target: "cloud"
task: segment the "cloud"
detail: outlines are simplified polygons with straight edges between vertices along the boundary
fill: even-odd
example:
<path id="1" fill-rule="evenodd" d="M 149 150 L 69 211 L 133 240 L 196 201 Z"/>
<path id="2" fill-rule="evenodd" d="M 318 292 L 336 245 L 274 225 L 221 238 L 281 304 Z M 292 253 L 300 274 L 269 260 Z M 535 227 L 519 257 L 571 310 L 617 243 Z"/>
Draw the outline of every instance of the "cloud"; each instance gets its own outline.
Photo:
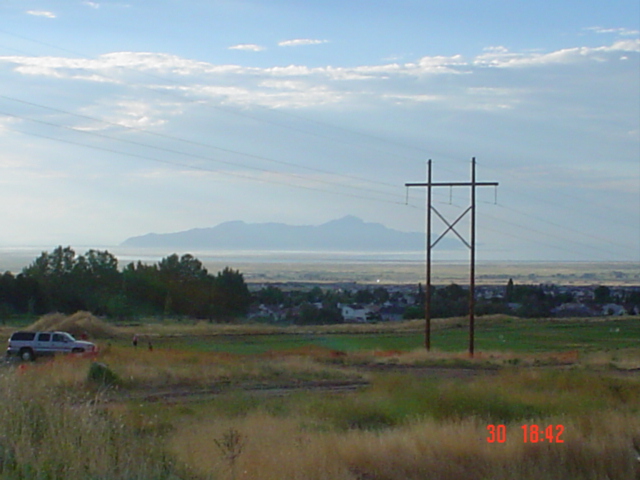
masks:
<path id="1" fill-rule="evenodd" d="M 588 27 L 584 29 L 597 34 L 616 34 L 622 36 L 635 36 L 640 35 L 640 30 L 633 30 L 625 28 L 605 28 L 597 26 L 592 27 Z"/>
<path id="2" fill-rule="evenodd" d="M 7 133 L 11 131 L 10 127 L 15 124 L 21 122 L 18 118 L 2 116 L 1 118 L 0 116 L 0 135 Z M 0 165 L 2 165 L 1 161 Z"/>
<path id="3" fill-rule="evenodd" d="M 100 4 L 95 2 L 89 1 L 84 1 L 83 4 L 90 7 L 95 9 L 99 9 L 100 8 Z"/>
<path id="4" fill-rule="evenodd" d="M 612 59 L 606 55 L 614 53 L 617 60 L 621 52 L 640 52 L 640 39 L 634 40 L 623 40 L 616 42 L 610 46 L 592 47 L 578 47 L 563 49 L 547 53 L 513 53 L 503 48 L 485 50 L 485 53 L 476 57 L 473 63 L 479 66 L 503 68 L 538 66 L 557 64 L 570 64 L 606 61 Z"/>
<path id="5" fill-rule="evenodd" d="M 284 47 L 297 46 L 314 45 L 323 44 L 329 42 L 326 40 L 312 39 L 290 39 L 292 40 L 287 40 L 279 42 L 277 46 Z"/>
<path id="6" fill-rule="evenodd" d="M 265 50 L 266 48 L 262 46 L 255 44 L 239 44 L 227 48 L 230 50 L 237 50 L 248 51 L 259 52 Z"/>
<path id="7" fill-rule="evenodd" d="M 53 19 L 57 17 L 56 16 L 53 12 L 48 11 L 34 10 L 30 10 L 26 12 L 28 15 L 44 17 Z"/>
<path id="8" fill-rule="evenodd" d="M 619 40 L 610 46 L 569 48 L 546 53 L 530 52 L 511 52 L 504 47 L 489 47 L 475 57 L 467 59 L 460 55 L 446 56 L 424 56 L 414 62 L 346 67 L 310 67 L 302 65 L 277 66 L 262 68 L 228 64 L 222 65 L 199 61 L 168 54 L 141 52 L 119 52 L 102 55 L 94 59 L 54 57 L 0 56 L 0 63 L 13 63 L 17 72 L 25 74 L 108 82 L 117 82 L 136 71 L 147 71 L 183 77 L 193 76 L 195 83 L 204 78 L 226 79 L 234 76 L 271 77 L 284 78 L 291 77 L 323 79 L 327 81 L 389 80 L 393 78 L 416 77 L 427 75 L 471 74 L 479 68 L 494 67 L 523 67 L 562 64 L 588 63 L 619 60 L 621 56 L 640 52 L 640 39 Z M 258 51 L 262 46 L 244 44 L 229 48 Z"/>
<path id="9" fill-rule="evenodd" d="M 175 102 L 166 102 L 161 101 L 147 102 L 140 99 L 133 100 L 119 100 L 111 102 L 99 104 L 90 108 L 83 109 L 83 114 L 93 117 L 101 117 L 111 125 L 88 123 L 74 128 L 78 130 L 89 131 L 103 130 L 112 127 L 113 124 L 132 129 L 146 129 L 161 126 L 167 123 L 168 119 L 182 113 L 183 109 L 181 105 Z"/>
<path id="10" fill-rule="evenodd" d="M 640 51 L 640 39 L 621 39 L 611 44 L 598 47 L 578 47 L 546 52 L 512 52 L 503 46 L 489 46 L 474 57 L 466 58 L 461 55 L 443 56 L 424 56 L 412 62 L 399 62 L 349 67 L 292 65 L 267 67 L 254 67 L 235 64 L 215 64 L 162 53 L 138 52 L 119 52 L 102 55 L 93 59 L 54 57 L 0 56 L 0 64 L 12 64 L 14 72 L 26 75 L 118 85 L 125 91 L 142 86 L 148 90 L 172 91 L 174 95 L 194 101 L 208 101 L 245 106 L 258 105 L 279 108 L 301 108 L 314 106 L 386 103 L 405 106 L 429 104 L 461 110 L 505 111 L 528 105 L 523 99 L 540 98 L 550 75 L 560 66 L 579 65 L 583 68 L 601 69 L 601 65 L 629 70 Z M 119 114 L 125 125 L 151 126 L 160 125 L 167 111 L 151 112 L 138 110 L 136 114 Z M 516 84 L 508 85 L 498 71 L 505 68 L 528 70 L 511 78 Z M 155 76 L 153 80 L 139 76 L 139 72 L 149 72 Z M 435 81 L 438 76 L 452 77 L 448 82 Z M 536 72 L 544 76 L 546 80 L 536 83 Z M 246 44 L 241 49 L 251 50 Z"/>

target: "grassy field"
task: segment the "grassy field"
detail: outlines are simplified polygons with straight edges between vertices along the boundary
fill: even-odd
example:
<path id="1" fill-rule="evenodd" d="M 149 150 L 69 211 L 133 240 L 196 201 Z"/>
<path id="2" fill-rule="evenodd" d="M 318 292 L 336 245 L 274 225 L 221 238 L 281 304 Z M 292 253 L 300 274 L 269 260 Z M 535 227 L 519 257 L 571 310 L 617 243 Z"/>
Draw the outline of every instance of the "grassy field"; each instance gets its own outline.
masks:
<path id="1" fill-rule="evenodd" d="M 0 375 L 0 479 L 301 480 L 601 480 L 640 480 L 640 464 L 636 459 L 640 440 L 640 320 L 632 317 L 613 319 L 526 320 L 499 316 L 478 319 L 477 354 L 472 360 L 466 353 L 467 332 L 464 318 L 434 322 L 434 351 L 424 352 L 421 321 L 389 325 L 277 328 L 260 326 L 157 323 L 109 329 L 110 338 L 97 340 L 102 349 L 98 358 L 59 357 L 30 364 L 8 364 Z M 369 384 L 347 394 L 305 385 L 328 385 L 363 381 Z M 145 340 L 135 349 L 129 342 L 135 332 Z M 491 424 L 505 434 L 491 443 Z M 298 387 L 285 394 L 272 386 Z M 215 394 L 192 396 L 188 393 L 208 391 Z"/>
<path id="2" fill-rule="evenodd" d="M 268 328 L 256 335 L 252 328 L 232 327 L 225 329 L 204 324 L 180 327 L 178 333 L 173 326 L 140 326 L 124 328 L 119 344 L 126 345 L 129 335 L 139 333 L 160 348 L 175 348 L 198 352 L 214 352 L 252 355 L 310 347 L 323 348 L 347 352 L 380 350 L 385 351 L 411 351 L 424 346 L 424 321 L 412 321 L 395 324 Z M 526 353 L 541 352 L 608 350 L 631 348 L 640 348 L 640 320 L 632 316 L 620 318 L 576 319 L 522 319 L 505 316 L 489 316 L 476 319 L 476 351 L 509 351 Z M 432 347 L 436 350 L 450 352 L 465 350 L 468 345 L 468 319 L 464 318 L 434 320 L 432 324 Z"/>

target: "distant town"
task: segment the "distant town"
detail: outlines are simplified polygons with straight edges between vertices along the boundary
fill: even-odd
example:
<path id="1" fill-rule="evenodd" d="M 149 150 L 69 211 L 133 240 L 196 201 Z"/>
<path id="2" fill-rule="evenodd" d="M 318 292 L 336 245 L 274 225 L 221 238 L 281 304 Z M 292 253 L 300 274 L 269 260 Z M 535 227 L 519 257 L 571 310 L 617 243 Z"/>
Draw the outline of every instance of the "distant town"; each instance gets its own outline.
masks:
<path id="1" fill-rule="evenodd" d="M 361 285 L 351 282 L 312 284 L 307 283 L 283 282 L 284 283 L 250 284 L 254 300 L 247 317 L 259 321 L 303 324 L 396 321 L 423 317 L 424 313 L 425 292 L 423 285 L 387 285 L 383 286 Z M 504 285 L 476 285 L 476 314 L 509 314 L 525 317 L 578 317 L 640 315 L 640 286 L 622 286 L 610 287 L 602 285 L 580 286 L 567 286 L 551 284 L 532 285 L 515 283 L 511 279 Z M 454 283 L 444 286 L 432 287 L 432 299 L 431 310 L 434 317 L 462 316 L 468 313 L 469 288 Z"/>

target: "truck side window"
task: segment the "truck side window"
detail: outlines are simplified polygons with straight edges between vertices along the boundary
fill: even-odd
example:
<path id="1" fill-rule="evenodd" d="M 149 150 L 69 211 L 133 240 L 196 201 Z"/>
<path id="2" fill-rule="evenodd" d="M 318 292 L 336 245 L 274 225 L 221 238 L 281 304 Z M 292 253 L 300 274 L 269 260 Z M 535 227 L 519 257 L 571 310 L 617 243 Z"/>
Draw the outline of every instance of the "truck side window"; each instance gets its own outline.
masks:
<path id="1" fill-rule="evenodd" d="M 64 340 L 64 339 L 63 335 L 59 334 L 53 334 L 53 338 L 52 341 L 57 342 L 63 342 Z"/>
<path id="2" fill-rule="evenodd" d="M 38 341 L 50 341 L 51 334 L 49 333 L 40 333 L 38 337 Z"/>

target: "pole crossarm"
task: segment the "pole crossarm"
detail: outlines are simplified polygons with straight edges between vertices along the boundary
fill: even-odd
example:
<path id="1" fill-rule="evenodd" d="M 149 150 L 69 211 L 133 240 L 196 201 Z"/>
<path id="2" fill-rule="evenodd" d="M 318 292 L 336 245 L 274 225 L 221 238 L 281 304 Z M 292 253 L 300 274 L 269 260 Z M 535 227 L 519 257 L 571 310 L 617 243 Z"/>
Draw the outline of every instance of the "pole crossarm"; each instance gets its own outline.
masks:
<path id="1" fill-rule="evenodd" d="M 500 184 L 497 182 L 435 182 L 431 182 L 429 183 L 405 183 L 405 187 L 437 187 L 446 186 L 450 187 L 465 186 L 497 186 Z"/>
<path id="2" fill-rule="evenodd" d="M 406 183 L 408 200 L 408 187 L 427 187 L 426 232 L 426 280 L 425 303 L 425 347 L 429 351 L 431 347 L 431 251 L 450 230 L 470 249 L 469 318 L 469 354 L 473 357 L 474 353 L 475 331 L 475 255 L 476 237 L 475 233 L 476 227 L 476 188 L 487 186 L 497 187 L 499 182 L 476 182 L 476 161 L 474 156 L 471 163 L 471 182 L 432 182 L 432 161 L 428 160 L 427 182 L 420 182 Z M 471 192 L 470 205 L 454 222 L 450 223 L 432 204 L 432 187 L 470 187 Z M 432 243 L 431 238 L 431 215 L 433 211 L 448 228 Z M 470 212 L 470 241 L 466 240 L 455 228 L 458 222 Z"/>

